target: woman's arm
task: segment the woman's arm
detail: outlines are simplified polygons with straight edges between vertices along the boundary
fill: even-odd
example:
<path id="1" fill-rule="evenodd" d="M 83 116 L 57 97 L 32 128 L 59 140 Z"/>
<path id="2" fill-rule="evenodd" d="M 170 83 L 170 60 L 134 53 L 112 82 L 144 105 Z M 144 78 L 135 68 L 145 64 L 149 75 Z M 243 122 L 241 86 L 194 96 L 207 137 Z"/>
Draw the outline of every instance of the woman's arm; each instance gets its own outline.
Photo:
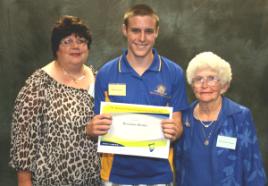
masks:
<path id="1" fill-rule="evenodd" d="M 28 78 L 24 86 L 20 91 L 16 99 L 13 113 L 12 117 L 11 132 L 11 137 L 10 160 L 9 165 L 13 168 L 17 170 L 18 186 L 32 186 L 31 180 L 32 176 L 32 171 L 35 171 L 34 167 L 35 161 L 36 145 L 35 145 L 38 141 L 36 135 L 32 134 L 38 134 L 39 128 L 42 122 L 42 106 L 44 98 L 43 88 L 41 86 L 42 78 L 40 73 L 36 73 Z"/>
<path id="2" fill-rule="evenodd" d="M 31 172 L 29 171 L 18 171 L 17 174 L 18 182 L 18 186 L 32 186 L 31 176 Z"/>
<path id="3" fill-rule="evenodd" d="M 243 183 L 248 186 L 256 186 L 254 185 L 262 186 L 266 185 L 267 181 L 262 158 L 258 142 L 255 126 L 251 112 L 249 109 L 244 109 L 243 112 L 242 118 L 244 118 L 241 128 L 243 128 L 243 133 L 239 135 L 241 136 L 241 140 L 243 163 L 243 172 L 244 178 L 243 176 L 244 182 Z"/>

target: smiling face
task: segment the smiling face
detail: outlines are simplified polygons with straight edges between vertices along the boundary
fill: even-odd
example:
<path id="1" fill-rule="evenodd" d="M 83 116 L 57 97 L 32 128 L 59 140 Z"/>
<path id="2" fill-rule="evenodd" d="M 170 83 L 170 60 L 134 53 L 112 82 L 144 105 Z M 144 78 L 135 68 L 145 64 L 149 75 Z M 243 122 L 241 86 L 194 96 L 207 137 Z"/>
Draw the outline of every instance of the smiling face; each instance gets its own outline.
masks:
<path id="1" fill-rule="evenodd" d="M 87 59 L 88 59 L 89 51 L 87 43 L 87 40 L 78 36 L 74 34 L 71 35 L 66 37 L 62 39 L 59 45 L 58 51 L 56 52 L 57 56 L 57 61 L 59 61 L 62 63 L 68 63 L 68 65 L 75 65 L 79 64 L 81 65 L 85 63 L 86 63 Z"/>
<path id="2" fill-rule="evenodd" d="M 147 15 L 145 16 L 135 16 L 128 18 L 128 26 L 124 25 L 123 26 L 122 30 L 125 37 L 127 38 L 128 42 L 128 56 L 133 59 L 138 58 L 146 58 L 150 56 L 152 56 L 152 49 L 156 39 L 158 35 L 158 31 L 159 29 L 156 25 L 156 20 L 153 16 L 149 16 Z"/>
<path id="3" fill-rule="evenodd" d="M 228 86 L 229 85 L 222 85 L 218 76 L 218 74 L 217 72 L 212 70 L 213 69 L 205 68 L 207 69 L 197 70 L 193 79 L 192 86 L 192 88 L 196 98 L 200 101 L 199 102 L 207 103 L 211 103 L 218 102 L 221 98 L 221 94 L 222 94 L 227 90 Z"/>

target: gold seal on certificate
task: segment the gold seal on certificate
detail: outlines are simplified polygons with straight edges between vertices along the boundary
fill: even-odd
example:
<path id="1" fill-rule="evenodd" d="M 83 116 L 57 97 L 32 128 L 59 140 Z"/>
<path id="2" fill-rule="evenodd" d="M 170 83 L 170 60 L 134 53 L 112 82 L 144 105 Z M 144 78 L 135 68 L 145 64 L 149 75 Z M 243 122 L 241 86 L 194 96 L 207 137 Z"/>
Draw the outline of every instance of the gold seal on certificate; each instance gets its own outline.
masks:
<path id="1" fill-rule="evenodd" d="M 112 124 L 110 129 L 106 135 L 99 137 L 98 142 L 98 152 L 102 152 L 107 153 L 149 157 L 160 158 L 168 158 L 170 142 L 169 140 L 164 138 L 161 125 L 161 120 L 173 117 L 172 116 L 172 107 L 155 106 L 132 104 L 128 104 L 109 102 L 101 102 L 101 113 L 110 113 L 112 116 Z"/>

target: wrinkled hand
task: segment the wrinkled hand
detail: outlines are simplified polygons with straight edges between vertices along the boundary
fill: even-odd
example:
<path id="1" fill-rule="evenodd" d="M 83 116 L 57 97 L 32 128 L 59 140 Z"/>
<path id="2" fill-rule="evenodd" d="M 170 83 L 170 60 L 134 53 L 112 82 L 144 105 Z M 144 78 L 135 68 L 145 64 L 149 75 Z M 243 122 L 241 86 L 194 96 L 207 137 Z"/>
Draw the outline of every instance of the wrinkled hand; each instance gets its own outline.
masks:
<path id="1" fill-rule="evenodd" d="M 86 125 L 86 132 L 89 136 L 94 137 L 100 136 L 101 135 L 105 135 L 108 131 L 109 130 L 112 123 L 112 116 L 109 114 L 102 114 L 94 116 L 92 120 Z"/>
<path id="2" fill-rule="evenodd" d="M 162 123 L 162 128 L 164 135 L 166 139 L 171 139 L 169 140 L 174 141 L 181 136 L 182 132 L 182 128 L 180 123 L 174 119 L 164 119 L 163 121 L 162 119 L 161 125 Z"/>

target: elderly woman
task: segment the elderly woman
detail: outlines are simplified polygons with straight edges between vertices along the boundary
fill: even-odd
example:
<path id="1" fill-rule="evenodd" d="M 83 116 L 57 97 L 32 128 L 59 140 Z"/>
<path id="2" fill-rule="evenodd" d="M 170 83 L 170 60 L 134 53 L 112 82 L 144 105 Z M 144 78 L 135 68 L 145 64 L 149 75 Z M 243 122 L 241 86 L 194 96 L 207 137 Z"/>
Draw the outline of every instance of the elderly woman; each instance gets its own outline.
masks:
<path id="1" fill-rule="evenodd" d="M 183 119 L 184 133 L 181 139 L 177 142 L 176 147 L 175 166 L 176 164 L 176 182 L 177 186 L 246 186 L 264 186 L 266 182 L 266 178 L 259 148 L 255 129 L 251 113 L 249 109 L 223 96 L 230 84 L 232 77 L 231 67 L 228 62 L 211 52 L 203 52 L 194 57 L 190 62 L 187 69 L 187 81 L 191 86 L 197 101 L 193 102 L 188 110 L 183 113 Z"/>
<path id="2" fill-rule="evenodd" d="M 20 91 L 16 100 L 12 123 L 11 140 L 10 165 L 17 170 L 18 184 L 20 186 L 95 186 L 100 185 L 100 178 L 99 173 L 100 165 L 99 158 L 96 151 L 96 142 L 88 136 L 85 131 L 85 127 L 91 120 L 93 116 L 93 100 L 94 74 L 92 68 L 85 65 L 88 59 L 89 51 L 92 38 L 89 28 L 77 17 L 69 16 L 62 16 L 56 23 L 52 31 L 51 43 L 54 60 L 42 68 L 35 71 L 27 80 L 24 86 Z"/>

